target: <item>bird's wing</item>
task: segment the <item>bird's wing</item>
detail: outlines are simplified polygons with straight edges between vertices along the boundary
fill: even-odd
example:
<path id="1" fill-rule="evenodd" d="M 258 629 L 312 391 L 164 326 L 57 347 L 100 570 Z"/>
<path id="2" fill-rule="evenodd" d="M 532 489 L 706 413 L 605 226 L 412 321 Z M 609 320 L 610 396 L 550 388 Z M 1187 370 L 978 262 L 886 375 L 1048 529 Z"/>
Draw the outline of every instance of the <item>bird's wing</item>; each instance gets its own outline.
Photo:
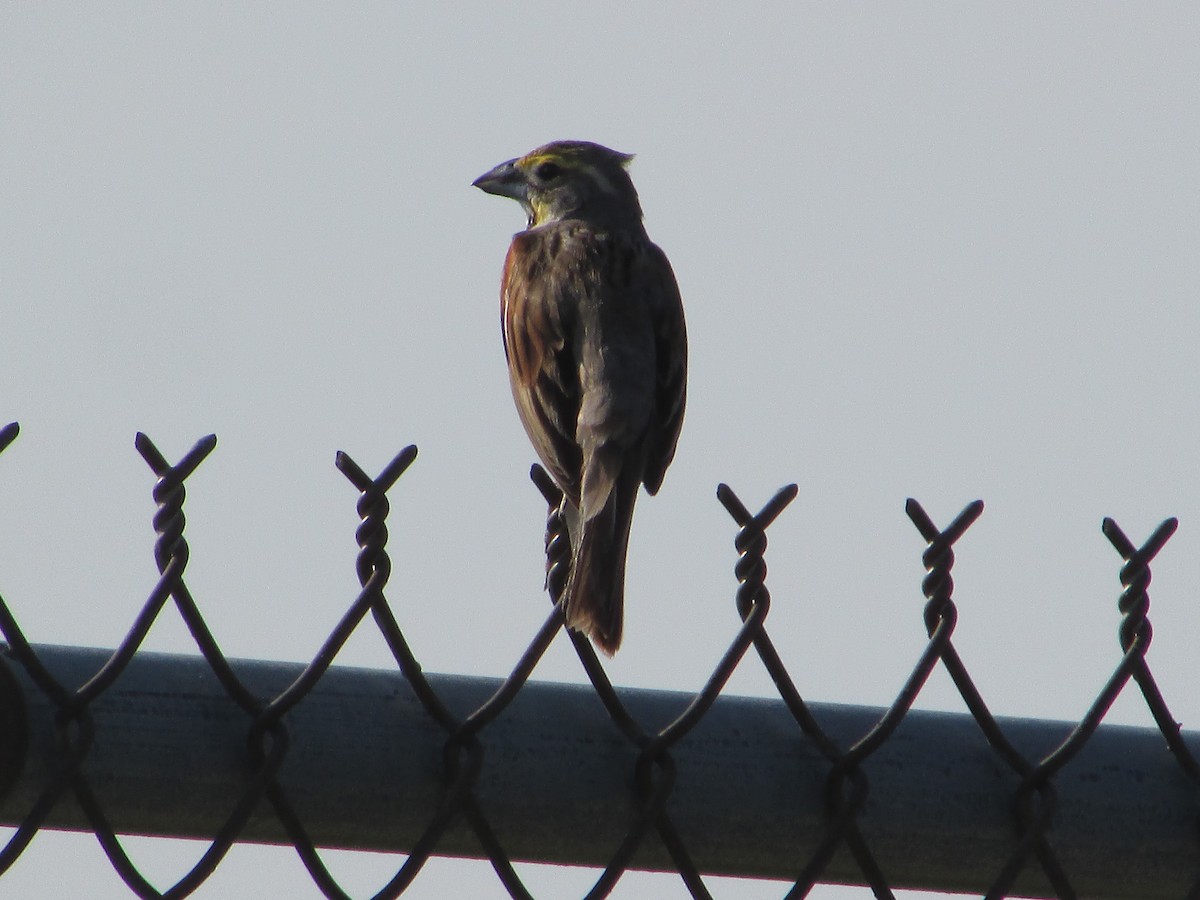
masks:
<path id="1" fill-rule="evenodd" d="M 656 370 L 656 414 L 647 439 L 647 461 L 644 483 L 651 496 L 656 493 L 673 458 L 682 423 L 686 401 L 687 347 L 686 330 L 681 295 L 669 261 L 661 249 L 652 243 L 645 258 L 643 277 L 646 283 L 646 296 L 650 298 L 655 336 Z"/>
<path id="2" fill-rule="evenodd" d="M 548 251 L 545 233 L 523 232 L 515 236 L 506 258 L 501 293 L 501 322 L 512 391 L 524 427 L 543 465 L 575 506 L 579 507 L 581 454 L 575 438 L 580 402 L 580 389 L 577 369 L 568 357 L 571 305 L 563 300 L 564 282 L 547 276 Z"/>

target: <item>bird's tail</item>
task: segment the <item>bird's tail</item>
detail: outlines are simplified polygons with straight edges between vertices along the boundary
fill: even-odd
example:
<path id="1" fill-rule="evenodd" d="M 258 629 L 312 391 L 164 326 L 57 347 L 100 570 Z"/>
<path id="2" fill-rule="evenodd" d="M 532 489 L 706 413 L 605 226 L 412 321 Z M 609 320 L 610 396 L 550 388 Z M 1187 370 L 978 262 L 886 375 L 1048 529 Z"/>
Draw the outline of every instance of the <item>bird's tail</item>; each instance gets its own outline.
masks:
<path id="1" fill-rule="evenodd" d="M 627 550 L 634 507 L 641 479 L 623 472 L 613 488 L 605 505 L 596 516 L 580 523 L 572 536 L 574 547 L 571 571 L 565 591 L 564 609 L 567 625 L 588 635 L 602 652 L 611 657 L 620 646 L 623 627 L 623 593 Z"/>

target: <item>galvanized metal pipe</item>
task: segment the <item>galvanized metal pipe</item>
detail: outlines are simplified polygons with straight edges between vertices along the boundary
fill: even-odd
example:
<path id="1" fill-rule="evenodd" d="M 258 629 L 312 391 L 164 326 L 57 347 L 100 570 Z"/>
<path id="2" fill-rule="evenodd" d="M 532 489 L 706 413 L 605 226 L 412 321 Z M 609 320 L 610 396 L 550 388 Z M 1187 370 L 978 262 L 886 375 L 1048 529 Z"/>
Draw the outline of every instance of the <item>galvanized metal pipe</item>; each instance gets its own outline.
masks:
<path id="1" fill-rule="evenodd" d="M 246 784 L 251 769 L 245 740 L 250 720 L 227 697 L 199 657 L 140 653 L 115 685 L 91 706 L 97 734 L 83 770 L 114 828 L 122 833 L 205 838 L 220 828 Z M 319 846 L 407 851 L 425 829 L 444 794 L 443 731 L 423 711 L 403 677 L 396 672 L 334 667 L 286 720 L 292 743 L 278 780 Z M 636 750 L 613 726 L 590 687 L 530 682 L 501 717 L 480 734 L 485 753 L 474 796 L 512 859 L 603 866 L 618 847 L 638 809 L 632 785 Z M 778 700 L 724 697 L 672 752 L 678 775 L 667 809 L 701 872 L 793 879 L 827 829 L 823 790 L 829 768 Z M 871 791 L 857 823 L 892 886 L 982 893 L 1017 843 L 1012 809 L 1019 778 L 997 760 L 969 715 L 914 711 L 865 766 Z M 1200 874 L 1200 799 L 1154 729 L 1102 726 L 1080 756 L 1054 779 L 1059 801 L 1048 839 L 1078 893 L 1088 897 L 1179 898 Z M 0 824 L 18 825 L 53 779 L 62 757 L 53 704 L 14 666 L 29 711 L 29 755 L 11 791 L 0 800 Z M 93 675 L 110 651 L 43 645 L 37 652 L 54 676 L 72 689 Z M 690 694 L 622 689 L 622 699 L 647 730 L 664 726 L 690 702 Z M 497 689 L 498 679 L 431 674 L 431 684 L 451 709 L 465 717 Z M 811 704 L 819 723 L 846 748 L 884 713 L 875 708 Z M 1065 722 L 1001 719 L 1005 733 L 1029 759 L 1050 751 L 1073 726 Z M 237 660 L 234 670 L 255 694 L 269 701 L 296 678 L 301 665 Z M 264 801 L 241 835 L 247 842 L 288 843 L 284 829 Z M 479 842 L 458 816 L 437 845 L 438 854 L 480 856 Z M 82 811 L 68 792 L 48 816 L 48 828 L 88 829 Z M 633 861 L 636 868 L 671 870 L 671 859 L 653 833 Z M 862 877 L 844 848 L 825 871 L 828 879 L 853 883 Z M 1047 881 L 1032 862 L 1016 885 L 1021 895 L 1048 896 Z M 1188 734 L 1189 745 L 1200 749 L 1200 735 Z"/>

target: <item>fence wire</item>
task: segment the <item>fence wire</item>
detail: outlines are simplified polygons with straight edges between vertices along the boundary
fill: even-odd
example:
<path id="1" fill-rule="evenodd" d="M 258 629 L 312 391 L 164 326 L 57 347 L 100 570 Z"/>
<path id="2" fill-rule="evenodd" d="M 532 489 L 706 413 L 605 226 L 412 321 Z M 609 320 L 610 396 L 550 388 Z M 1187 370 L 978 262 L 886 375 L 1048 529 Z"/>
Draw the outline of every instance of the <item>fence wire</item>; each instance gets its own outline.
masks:
<path id="1" fill-rule="evenodd" d="M 175 464 L 170 464 L 144 434 L 134 444 L 155 476 L 154 555 L 160 577 L 119 647 L 79 687 L 69 687 L 51 673 L 0 597 L 0 778 L 0 800 L 17 783 L 29 752 L 27 701 L 19 681 L 31 682 L 55 709 L 56 759 L 44 762 L 55 774 L 15 823 L 16 829 L 0 852 L 0 881 L 63 800 L 76 802 L 115 870 L 136 897 L 184 898 L 206 881 L 265 804 L 278 820 L 318 889 L 328 898 L 349 898 L 331 874 L 279 774 L 293 747 L 286 718 L 322 681 L 345 642 L 370 617 L 428 719 L 441 732 L 440 793 L 435 810 L 376 900 L 398 897 L 412 884 L 452 827 L 466 822 L 505 889 L 514 898 L 531 898 L 476 790 L 488 747 L 485 733 L 526 687 L 530 674 L 553 640 L 565 631 L 614 730 L 635 754 L 627 785 L 631 812 L 622 837 L 586 897 L 603 898 L 617 884 L 650 838 L 660 841 L 687 890 L 698 899 L 712 896 L 670 804 L 677 781 L 677 749 L 709 713 L 751 648 L 764 665 L 793 721 L 796 735 L 826 761 L 822 835 L 795 863 L 788 898 L 805 896 L 828 875 L 835 854 L 850 853 L 861 882 L 880 898 L 893 897 L 892 888 L 861 822 L 871 793 L 869 762 L 893 739 L 934 669 L 941 664 L 950 676 L 993 757 L 1017 785 L 1010 798 L 1011 851 L 998 871 L 980 876 L 986 898 L 1009 896 L 1020 877 L 1032 870 L 1044 878 L 1053 897 L 1076 898 L 1072 874 L 1051 840 L 1058 798 L 1055 779 L 1091 742 L 1115 699 L 1133 679 L 1194 798 L 1200 771 L 1145 659 L 1152 639 L 1149 611 L 1150 564 L 1176 530 L 1176 519 L 1165 520 L 1139 547 L 1109 518 L 1101 529 L 1120 556 L 1120 657 L 1113 672 L 1080 722 L 1048 754 L 1024 754 L 984 702 L 953 642 L 958 613 L 953 597 L 954 546 L 984 511 L 981 500 L 970 504 L 944 528 L 939 528 L 916 500 L 908 500 L 906 512 L 926 544 L 923 617 L 929 640 L 891 706 L 856 740 L 840 742 L 821 725 L 789 674 L 765 627 L 772 600 L 766 584 L 767 529 L 797 495 L 796 485 L 785 486 L 755 513 L 725 484 L 716 495 L 736 525 L 735 606 L 741 624 L 706 683 L 677 716 L 663 727 L 648 727 L 614 688 L 587 639 L 565 629 L 558 601 L 567 579 L 570 549 L 557 486 L 535 465 L 530 477 L 547 501 L 546 584 L 551 603 L 544 623 L 510 673 L 486 701 L 465 716 L 454 713 L 410 649 L 385 593 L 391 570 L 387 547 L 388 491 L 416 459 L 417 449 L 407 446 L 374 478 L 343 452 L 335 463 L 358 493 L 357 576 L 361 589 L 312 660 L 287 688 L 266 699 L 247 686 L 218 646 L 186 584 L 185 481 L 217 446 L 214 435 L 202 439 Z M 244 716 L 243 790 L 197 863 L 166 890 L 151 885 L 128 856 L 90 779 L 87 764 L 98 733 L 94 710 L 134 659 L 153 623 L 170 603 L 177 609 L 227 699 Z M 1200 898 L 1200 825 L 1189 870 L 1197 873 L 1186 896 Z M 0 430 L 0 453 L 18 436 L 15 422 Z"/>

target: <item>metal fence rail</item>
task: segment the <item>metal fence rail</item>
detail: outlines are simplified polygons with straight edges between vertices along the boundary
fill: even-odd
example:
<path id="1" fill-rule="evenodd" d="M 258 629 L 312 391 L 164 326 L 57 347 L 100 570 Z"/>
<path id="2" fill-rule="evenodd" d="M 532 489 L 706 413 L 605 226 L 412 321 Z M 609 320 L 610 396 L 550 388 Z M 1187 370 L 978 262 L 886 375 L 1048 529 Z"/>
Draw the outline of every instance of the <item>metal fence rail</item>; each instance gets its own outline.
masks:
<path id="1" fill-rule="evenodd" d="M 736 608 L 742 622 L 724 656 L 698 695 L 613 689 L 586 639 L 570 634 L 591 686 L 530 683 L 527 677 L 563 625 L 556 605 L 507 679 L 424 675 L 386 599 L 388 490 L 417 455 L 407 447 L 374 479 L 342 453 L 336 463 L 358 491 L 359 594 L 308 666 L 225 659 L 185 585 L 184 482 L 216 445 L 206 437 L 174 466 L 141 434 L 135 444 L 155 474 L 158 582 L 121 646 L 114 651 L 31 646 L 0 599 L 0 821 L 17 827 L 0 852 L 0 879 L 42 827 L 94 831 L 119 875 L 139 897 L 184 897 L 204 882 L 236 840 L 294 845 L 324 896 L 347 897 L 321 861 L 318 845 L 401 851 L 395 876 L 376 896 L 398 897 L 433 853 L 487 857 L 512 897 L 529 897 L 510 859 L 579 863 L 602 869 L 588 896 L 604 896 L 631 867 L 678 872 L 693 896 L 709 897 L 702 872 L 785 879 L 797 898 L 821 880 L 865 884 L 880 898 L 904 886 L 1002 896 L 1200 897 L 1200 767 L 1159 691 L 1144 657 L 1150 644 L 1148 566 L 1177 526 L 1168 519 L 1139 548 L 1109 519 L 1103 530 L 1122 558 L 1120 652 L 1113 674 L 1079 724 L 993 718 L 954 648 L 953 547 L 983 510 L 976 501 L 942 530 L 910 499 L 907 512 L 927 543 L 924 622 L 930 639 L 895 701 L 887 710 L 811 704 L 802 699 L 767 634 L 766 529 L 796 495 L 789 485 L 753 515 L 726 485 L 717 496 L 737 523 Z M 168 889 L 148 883 L 121 848 L 118 833 L 197 837 L 212 842 L 199 862 Z M 394 672 L 331 667 L 338 650 L 369 615 L 394 654 Z M 547 581 L 551 600 L 561 594 L 569 549 L 553 483 L 536 467 L 533 478 L 547 499 Z M 136 652 L 167 603 L 175 605 L 201 650 L 199 658 Z M 729 676 L 752 647 L 776 682 L 779 701 L 720 696 Z M 934 666 L 944 665 L 967 704 L 968 714 L 936 714 L 911 709 Z M 1100 726 L 1106 711 L 1132 678 L 1153 714 L 1157 730 Z M 0 430 L 0 452 L 17 436 L 16 424 Z"/>

